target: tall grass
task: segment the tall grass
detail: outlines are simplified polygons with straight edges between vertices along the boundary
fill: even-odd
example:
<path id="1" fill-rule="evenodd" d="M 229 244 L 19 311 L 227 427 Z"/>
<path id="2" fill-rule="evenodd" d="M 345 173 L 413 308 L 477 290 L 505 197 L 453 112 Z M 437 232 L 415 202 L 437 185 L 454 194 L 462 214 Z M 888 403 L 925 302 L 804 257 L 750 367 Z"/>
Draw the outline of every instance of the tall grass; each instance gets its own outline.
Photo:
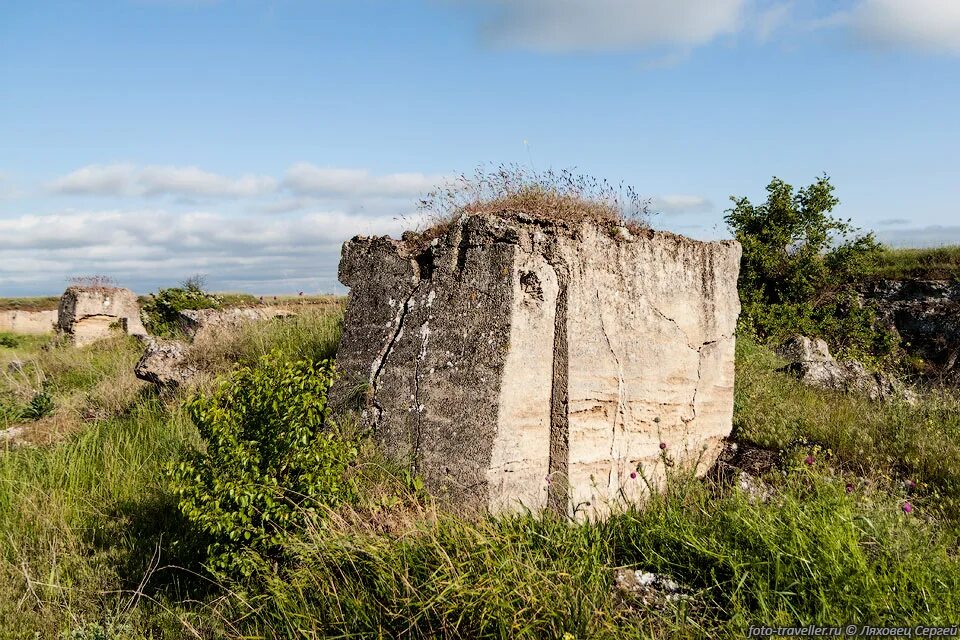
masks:
<path id="1" fill-rule="evenodd" d="M 493 518 L 464 518 L 439 510 L 420 494 L 399 491 L 404 482 L 370 476 L 360 503 L 334 512 L 290 538 L 286 545 L 286 561 L 241 584 L 217 585 L 201 570 L 203 543 L 184 525 L 164 479 L 164 467 L 197 442 L 197 432 L 178 406 L 180 401 L 132 388 L 117 392 L 116 410 L 93 415 L 60 444 L 0 452 L 0 638 L 254 638 L 387 637 L 510 638 L 741 637 L 747 624 L 950 623 L 960 618 L 957 510 L 942 508 L 957 499 L 957 400 L 948 394 L 922 394 L 917 404 L 879 405 L 859 398 L 808 390 L 776 370 L 781 362 L 766 348 L 741 339 L 738 349 L 735 427 L 739 439 L 785 450 L 783 469 L 766 476 L 774 497 L 765 501 L 728 486 L 680 477 L 672 478 L 668 492 L 604 522 L 579 524 L 530 514 Z M 121 339 L 96 349 L 41 351 L 34 345 L 16 352 L 42 375 L 58 406 L 82 410 L 127 375 L 138 348 Z M 341 317 L 339 311 L 257 325 L 221 341 L 202 355 L 215 371 L 278 349 L 292 358 L 327 358 L 337 346 Z M 612 571 L 618 567 L 666 573 L 685 586 L 681 599 L 647 602 L 615 590 Z M 908 490 L 899 481 L 910 478 L 920 485 Z M 915 508 L 909 515 L 901 509 L 908 498 Z M 802 461 L 812 451 L 814 464 Z"/>
<path id="2" fill-rule="evenodd" d="M 260 595 L 245 602 L 236 637 L 627 638 L 654 637 L 743 637 L 747 625 L 841 624 L 856 621 L 884 624 L 950 624 L 960 613 L 960 564 L 955 553 L 956 537 L 938 525 L 903 514 L 897 499 L 883 493 L 847 493 L 844 484 L 823 468 L 795 468 L 779 485 L 776 497 L 761 503 L 734 489 L 717 492 L 702 483 L 676 477 L 669 493 L 604 522 L 573 525 L 562 520 L 525 515 L 471 521 L 445 516 L 388 535 L 356 527 L 320 526 L 290 545 L 297 562 L 292 570 L 262 577 Z M 652 606 L 615 593 L 612 569 L 616 567 L 662 572 L 687 586 L 682 598 Z"/>
<path id="3" fill-rule="evenodd" d="M 782 363 L 770 350 L 747 339 L 739 339 L 738 344 L 734 429 L 736 439 L 776 449 L 798 446 L 806 448 L 819 444 L 834 461 L 855 474 L 896 481 L 910 481 L 927 486 L 931 500 L 953 514 L 960 515 L 960 446 L 960 396 L 954 391 L 942 389 L 919 389 L 917 401 L 874 402 L 862 396 L 820 391 L 808 387 L 776 370 Z"/>

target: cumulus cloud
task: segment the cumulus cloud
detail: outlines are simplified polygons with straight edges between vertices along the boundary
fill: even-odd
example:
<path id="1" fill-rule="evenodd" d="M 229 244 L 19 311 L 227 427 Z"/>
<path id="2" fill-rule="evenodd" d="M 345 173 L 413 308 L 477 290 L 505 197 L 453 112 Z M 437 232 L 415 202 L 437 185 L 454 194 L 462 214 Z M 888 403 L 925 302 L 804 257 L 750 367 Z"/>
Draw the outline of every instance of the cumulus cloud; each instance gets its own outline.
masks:
<path id="1" fill-rule="evenodd" d="M 318 198 L 337 199 L 362 198 L 381 199 L 412 198 L 424 193 L 446 180 L 444 176 L 419 173 L 399 173 L 376 175 L 364 169 L 320 167 L 309 163 L 298 163 L 291 166 L 282 181 L 270 176 L 247 174 L 237 177 L 230 177 L 206 171 L 194 166 L 150 166 L 140 167 L 130 164 L 93 164 L 78 169 L 51 182 L 47 187 L 50 192 L 65 195 L 129 196 L 172 196 L 184 198 L 255 198 L 282 191 L 293 197 L 259 207 L 265 211 L 283 212 L 303 209 Z"/>
<path id="2" fill-rule="evenodd" d="M 120 210 L 112 209 L 0 218 L 0 253 L 5 257 L 0 268 L 0 289 L 10 293 L 33 294 L 56 291 L 71 276 L 95 273 L 109 275 L 141 292 L 177 282 L 193 273 L 208 273 L 211 285 L 223 289 L 242 289 L 264 293 L 297 290 L 326 291 L 343 290 L 335 280 L 340 243 L 356 234 L 391 234 L 395 236 L 418 221 L 387 216 L 359 216 L 336 211 L 315 211 L 291 217 L 241 216 L 203 211 L 180 213 L 159 209 Z"/>
<path id="3" fill-rule="evenodd" d="M 610 51 L 668 46 L 695 46 L 707 43 L 722 35 L 735 32 L 742 27 L 747 0 L 593 0 L 586 2 L 579 0 L 484 0 L 497 7 L 497 12 L 484 29 L 485 35 L 494 44 L 519 47 L 548 52 L 585 51 Z"/>
<path id="4" fill-rule="evenodd" d="M 130 164 L 114 164 L 106 165 L 94 164 L 83 167 L 53 181 L 49 186 L 49 190 L 56 193 L 74 195 L 86 194 L 93 195 L 128 195 L 137 170 Z"/>
<path id="5" fill-rule="evenodd" d="M 193 166 L 182 167 L 172 166 L 150 166 L 139 168 L 131 164 L 94 164 L 83 167 L 57 179 L 48 185 L 50 191 L 60 194 L 73 195 L 123 196 L 140 195 L 172 195 L 184 197 L 243 197 L 261 195 L 276 190 L 277 182 L 274 178 L 266 176 L 245 175 L 235 179 L 205 171 Z"/>
<path id="6" fill-rule="evenodd" d="M 847 0 L 839 9 L 824 10 L 832 4 L 799 3 L 794 0 L 591 0 L 460 0 L 491 7 L 492 11 L 482 30 L 485 39 L 495 45 L 552 53 L 596 51 L 662 50 L 673 51 L 666 59 L 670 61 L 683 58 L 682 53 L 710 43 L 725 35 L 754 34 L 760 43 L 772 41 L 775 33 L 792 28 L 794 37 L 822 29 L 838 29 L 843 36 L 883 48 L 904 48 L 937 52 L 960 53 L 960 0 Z"/>
<path id="7" fill-rule="evenodd" d="M 138 177 L 140 185 L 146 195 L 169 195 L 221 197 L 250 197 L 272 192 L 276 189 L 277 181 L 270 176 L 245 175 L 238 178 L 229 178 L 202 170 L 196 167 L 150 166 L 143 169 Z"/>
<path id="8" fill-rule="evenodd" d="M 862 0 L 849 15 L 849 24 L 857 35 L 865 42 L 885 48 L 905 47 L 915 49 L 960 54 L 960 3 L 956 0 Z"/>
<path id="9" fill-rule="evenodd" d="M 380 197 L 415 197 L 430 190 L 445 180 L 444 176 L 415 173 L 396 173 L 377 176 L 364 169 L 351 169 L 320 167 L 307 163 L 298 163 L 289 168 L 283 183 L 286 188 L 298 194 L 326 197 L 361 196 Z"/>
<path id="10" fill-rule="evenodd" d="M 710 211 L 713 207 L 712 203 L 707 199 L 701 196 L 693 195 L 675 194 L 677 195 L 668 195 L 658 196 L 651 199 L 651 211 L 667 214 L 696 213 Z"/>

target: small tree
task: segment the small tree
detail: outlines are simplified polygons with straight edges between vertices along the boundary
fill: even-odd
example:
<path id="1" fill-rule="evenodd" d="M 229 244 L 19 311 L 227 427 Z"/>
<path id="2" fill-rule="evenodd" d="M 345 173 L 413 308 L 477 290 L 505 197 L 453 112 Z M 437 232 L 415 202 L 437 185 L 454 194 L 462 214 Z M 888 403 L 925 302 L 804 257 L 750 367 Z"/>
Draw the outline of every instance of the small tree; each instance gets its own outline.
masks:
<path id="1" fill-rule="evenodd" d="M 726 212 L 725 221 L 743 248 L 739 285 L 743 309 L 740 327 L 762 338 L 777 338 L 789 333 L 807 333 L 827 338 L 839 349 L 859 355 L 885 355 L 893 346 L 890 336 L 876 329 L 875 314 L 855 300 L 855 287 L 882 250 L 872 233 L 861 234 L 850 222 L 829 215 L 839 203 L 828 175 L 824 175 L 808 186 L 798 190 L 775 176 L 767 187 L 767 200 L 756 206 L 746 197 L 731 197 L 734 207 Z"/>
<path id="2" fill-rule="evenodd" d="M 352 499 L 356 492 L 346 472 L 357 456 L 357 442 L 341 437 L 330 421 L 327 392 L 336 376 L 331 362 L 287 362 L 275 351 L 253 367 L 240 367 L 210 395 L 197 395 L 186 406 L 205 444 L 205 450 L 191 451 L 172 471 L 172 486 L 183 514 L 212 540 L 209 549 L 208 567 L 214 571 L 246 576 L 253 570 L 252 557 L 275 557 L 290 534 L 303 526 L 319 509 Z"/>

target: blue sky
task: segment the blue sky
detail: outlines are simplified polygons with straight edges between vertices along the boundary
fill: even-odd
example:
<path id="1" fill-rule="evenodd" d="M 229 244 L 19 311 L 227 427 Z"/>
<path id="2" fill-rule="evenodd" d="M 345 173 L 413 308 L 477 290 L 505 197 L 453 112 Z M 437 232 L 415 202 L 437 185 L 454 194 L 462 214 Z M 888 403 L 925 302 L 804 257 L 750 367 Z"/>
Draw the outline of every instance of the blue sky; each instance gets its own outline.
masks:
<path id="1" fill-rule="evenodd" d="M 540 169 L 577 167 L 582 172 L 631 184 L 654 201 L 654 226 L 705 239 L 725 236 L 722 217 L 731 194 L 761 199 L 771 175 L 804 185 L 825 171 L 832 177 L 842 204 L 836 213 L 898 245 L 960 243 L 960 123 L 960 0 L 429 0 L 124 0 L 79 2 L 0 0 L 0 296 L 57 293 L 71 275 L 106 274 L 142 292 L 203 272 L 213 288 L 269 292 L 341 290 L 335 278 L 340 242 L 357 233 L 398 233 L 409 224 L 418 195 L 446 177 L 484 164 L 517 163 Z"/>

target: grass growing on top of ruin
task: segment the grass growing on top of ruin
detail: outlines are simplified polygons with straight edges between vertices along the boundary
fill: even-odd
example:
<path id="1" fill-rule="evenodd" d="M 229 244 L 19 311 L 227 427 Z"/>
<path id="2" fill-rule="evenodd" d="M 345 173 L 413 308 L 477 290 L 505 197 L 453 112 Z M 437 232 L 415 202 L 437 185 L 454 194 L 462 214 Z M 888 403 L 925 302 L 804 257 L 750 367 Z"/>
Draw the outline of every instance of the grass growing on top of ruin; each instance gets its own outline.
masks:
<path id="1" fill-rule="evenodd" d="M 134 341 L 119 339 L 93 347 L 43 350 L 37 339 L 0 349 L 1 372 L 16 357 L 54 400 L 55 414 L 77 420 L 65 442 L 0 452 L 0 637 L 86 638 L 283 637 L 484 637 L 577 638 L 741 636 L 748 624 L 867 623 L 885 624 L 951 623 L 960 617 L 957 485 L 958 399 L 943 392 L 924 392 L 916 405 L 877 405 L 858 398 L 809 390 L 774 370 L 782 363 L 766 348 L 743 338 L 738 344 L 735 430 L 740 440 L 778 448 L 782 462 L 765 477 L 774 495 L 764 502 L 732 486 L 675 476 L 667 494 L 602 523 L 577 524 L 529 515 L 468 520 L 440 511 L 410 480 L 366 451 L 360 500 L 341 507 L 285 540 L 286 561 L 239 582 L 216 581 L 202 567 L 206 542 L 180 517 L 163 469 L 200 440 L 181 403 L 184 396 L 159 397 L 144 385 L 124 383 L 138 350 Z M 249 327 L 196 354 L 215 373 L 275 350 L 291 359 L 328 357 L 337 346 L 341 315 L 337 309 Z M 668 574 L 685 587 L 680 599 L 645 603 L 620 596 L 613 588 L 612 570 L 621 566 Z M 26 398 L 35 386 L 17 396 L 18 379 L 3 377 L 0 395 Z"/>
<path id="2" fill-rule="evenodd" d="M 430 239 L 442 235 L 453 221 L 462 214 L 486 215 L 515 220 L 522 219 L 571 226 L 587 221 L 612 226 L 624 226 L 634 232 L 649 228 L 650 200 L 642 198 L 632 185 L 616 184 L 570 170 L 555 170 L 538 171 L 517 165 L 501 165 L 492 170 L 481 166 L 472 175 L 462 174 L 424 197 L 419 206 L 426 223 L 420 237 Z"/>

